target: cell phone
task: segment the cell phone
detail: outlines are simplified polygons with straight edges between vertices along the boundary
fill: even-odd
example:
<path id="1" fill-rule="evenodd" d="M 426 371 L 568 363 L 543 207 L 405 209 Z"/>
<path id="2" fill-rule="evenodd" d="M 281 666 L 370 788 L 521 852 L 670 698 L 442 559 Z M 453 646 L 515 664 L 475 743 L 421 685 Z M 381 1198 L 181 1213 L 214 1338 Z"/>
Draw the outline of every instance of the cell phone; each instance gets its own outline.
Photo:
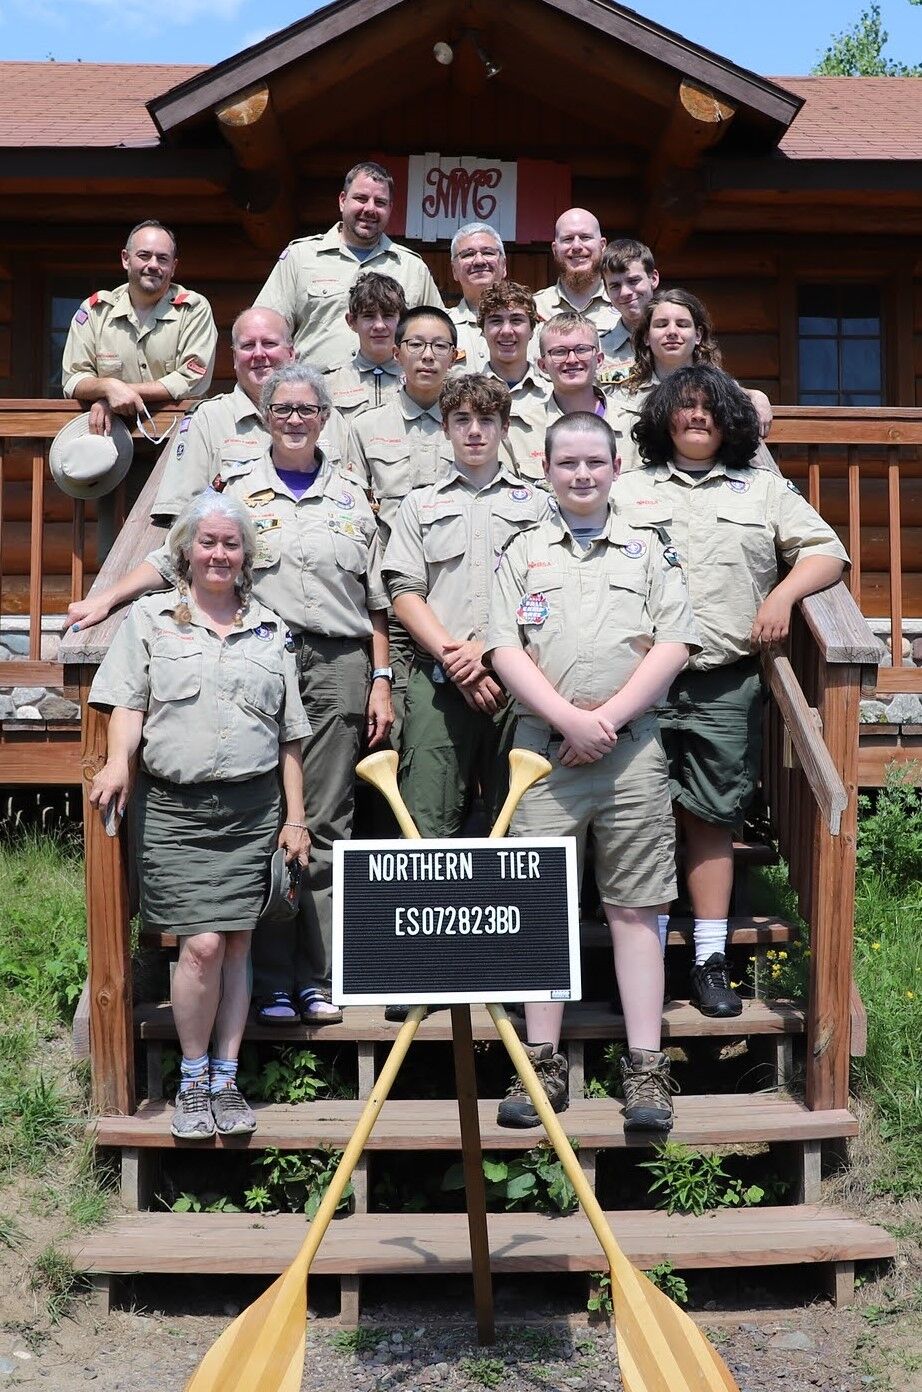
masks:
<path id="1" fill-rule="evenodd" d="M 120 825 L 122 819 L 121 814 L 118 810 L 117 798 L 112 797 L 107 807 L 104 819 L 104 826 L 107 835 L 113 838 L 117 836 L 119 831 Z"/>

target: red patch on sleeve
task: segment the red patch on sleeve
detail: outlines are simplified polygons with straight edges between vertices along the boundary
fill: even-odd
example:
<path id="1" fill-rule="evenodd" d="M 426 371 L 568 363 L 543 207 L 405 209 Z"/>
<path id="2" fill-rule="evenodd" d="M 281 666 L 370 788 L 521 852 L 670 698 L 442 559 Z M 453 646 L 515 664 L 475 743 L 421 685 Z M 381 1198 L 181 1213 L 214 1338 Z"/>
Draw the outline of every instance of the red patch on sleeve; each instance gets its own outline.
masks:
<path id="1" fill-rule="evenodd" d="M 197 375 L 204 375 L 206 370 L 205 366 L 196 358 L 192 357 L 184 365 L 185 369 L 192 372 Z"/>
<path id="2" fill-rule="evenodd" d="M 94 292 L 89 298 L 87 304 L 91 307 L 95 306 L 99 300 L 99 292 Z"/>

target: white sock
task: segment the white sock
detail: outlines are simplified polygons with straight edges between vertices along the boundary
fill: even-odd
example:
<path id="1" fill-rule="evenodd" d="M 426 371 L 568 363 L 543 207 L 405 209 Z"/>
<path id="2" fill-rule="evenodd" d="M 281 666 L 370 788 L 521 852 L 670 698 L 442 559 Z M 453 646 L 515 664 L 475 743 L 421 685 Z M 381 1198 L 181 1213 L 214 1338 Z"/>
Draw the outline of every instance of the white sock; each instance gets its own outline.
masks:
<path id="1" fill-rule="evenodd" d="M 657 915 L 657 925 L 661 950 L 665 956 L 667 942 L 668 928 L 670 915 L 666 913 Z"/>
<path id="2" fill-rule="evenodd" d="M 695 965 L 701 965 L 714 953 L 725 954 L 728 925 L 728 918 L 714 919 L 694 918 Z"/>

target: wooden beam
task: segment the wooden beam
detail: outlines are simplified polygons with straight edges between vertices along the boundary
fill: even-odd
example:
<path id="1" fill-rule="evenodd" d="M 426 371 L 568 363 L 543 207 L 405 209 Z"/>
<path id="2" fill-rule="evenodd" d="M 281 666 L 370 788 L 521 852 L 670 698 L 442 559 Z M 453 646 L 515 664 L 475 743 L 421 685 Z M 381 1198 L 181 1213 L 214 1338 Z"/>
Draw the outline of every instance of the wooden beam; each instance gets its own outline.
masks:
<path id="1" fill-rule="evenodd" d="M 290 155 L 273 104 L 269 87 L 264 83 L 258 83 L 215 107 L 215 115 L 220 132 L 231 148 L 243 177 L 240 181 L 239 196 L 244 209 L 243 226 L 248 238 L 259 248 L 276 251 L 289 242 L 297 229 Z"/>
<path id="2" fill-rule="evenodd" d="M 736 114 L 736 107 L 707 88 L 686 78 L 680 84 L 671 110 L 648 168 L 646 185 L 647 205 L 641 221 L 642 235 L 660 258 L 665 258 L 688 239 L 706 195 L 706 184 L 697 174 L 702 155 L 721 140 Z"/>

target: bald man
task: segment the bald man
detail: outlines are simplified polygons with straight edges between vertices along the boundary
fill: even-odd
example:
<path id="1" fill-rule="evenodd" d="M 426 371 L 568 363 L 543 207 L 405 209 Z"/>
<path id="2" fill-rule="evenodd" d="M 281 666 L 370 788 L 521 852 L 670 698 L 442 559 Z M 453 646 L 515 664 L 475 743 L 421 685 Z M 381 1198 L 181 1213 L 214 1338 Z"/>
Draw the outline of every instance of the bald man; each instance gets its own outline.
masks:
<path id="1" fill-rule="evenodd" d="M 563 312 L 578 312 L 594 324 L 601 338 L 617 324 L 620 316 L 611 303 L 601 277 L 602 256 L 606 243 L 596 217 L 586 209 L 574 208 L 562 213 L 557 222 L 551 248 L 558 274 L 557 283 L 538 292 L 535 299 L 540 324 Z"/>
<path id="2" fill-rule="evenodd" d="M 222 461 L 254 458 L 266 449 L 271 441 L 258 406 L 261 387 L 274 370 L 295 358 L 292 331 L 286 319 L 276 311 L 265 307 L 252 307 L 239 314 L 232 328 L 233 361 L 236 379 L 234 391 L 208 399 L 184 416 L 174 440 L 151 516 L 156 522 L 172 522 L 187 501 L 209 484 L 219 471 Z M 348 429 L 340 413 L 334 409 L 317 443 L 327 458 L 345 458 Z"/>

